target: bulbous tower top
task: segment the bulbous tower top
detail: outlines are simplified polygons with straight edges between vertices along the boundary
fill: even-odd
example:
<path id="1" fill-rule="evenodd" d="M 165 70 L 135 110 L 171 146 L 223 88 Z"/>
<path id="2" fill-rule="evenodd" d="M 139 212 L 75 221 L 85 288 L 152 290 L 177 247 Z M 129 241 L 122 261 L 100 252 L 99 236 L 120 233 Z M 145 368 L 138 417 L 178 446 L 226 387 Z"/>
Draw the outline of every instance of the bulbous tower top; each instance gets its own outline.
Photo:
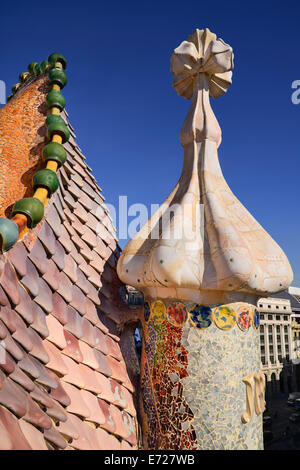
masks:
<path id="1" fill-rule="evenodd" d="M 173 75 L 173 85 L 179 95 L 192 100 L 190 109 L 181 129 L 180 138 L 184 151 L 184 162 L 181 176 L 173 191 L 157 211 L 125 247 L 118 263 L 118 274 L 122 281 L 144 292 L 148 297 L 178 299 L 206 303 L 219 303 L 244 300 L 255 302 L 258 296 L 266 296 L 285 289 L 291 283 L 293 275 L 290 265 L 283 251 L 242 205 L 229 188 L 223 176 L 219 163 L 217 150 L 221 142 L 221 130 L 210 104 L 210 96 L 216 98 L 225 93 L 231 84 L 233 64 L 233 49 L 210 31 L 197 29 L 187 40 L 182 42 L 174 51 L 171 58 L 171 71 Z"/>

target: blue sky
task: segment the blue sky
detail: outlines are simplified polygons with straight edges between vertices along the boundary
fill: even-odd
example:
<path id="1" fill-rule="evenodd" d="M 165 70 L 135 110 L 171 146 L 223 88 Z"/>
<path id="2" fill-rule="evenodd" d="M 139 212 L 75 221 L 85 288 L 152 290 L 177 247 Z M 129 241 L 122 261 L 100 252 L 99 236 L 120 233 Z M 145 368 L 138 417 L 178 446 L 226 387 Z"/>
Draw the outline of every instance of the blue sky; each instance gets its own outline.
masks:
<path id="1" fill-rule="evenodd" d="M 300 1 L 217 1 L 173 0 L 96 2 L 88 0 L 79 2 L 66 0 L 58 3 L 13 1 L 1 5 L 1 24 L 0 33 L 1 67 L 0 80 L 4 80 L 9 88 L 18 81 L 19 73 L 25 71 L 29 62 L 45 60 L 51 52 L 58 51 L 64 54 L 68 60 L 67 71 L 69 82 L 64 92 L 71 123 L 75 128 L 78 143 L 87 158 L 108 202 L 117 205 L 119 195 L 128 195 L 128 205 L 135 203 L 161 203 L 170 192 L 180 176 L 182 164 L 182 150 L 179 140 L 179 132 L 190 103 L 178 96 L 172 86 L 172 77 L 170 73 L 170 57 L 173 49 L 197 28 L 207 27 L 232 46 L 235 54 L 235 66 L 232 85 L 227 93 L 217 100 L 212 100 L 212 105 L 223 131 L 223 141 L 219 153 L 223 173 L 233 192 L 285 251 L 291 263 L 295 276 L 294 285 L 300 286 L 299 213 L 299 188 L 300 168 L 299 151 L 300 125 L 300 107 L 291 103 L 292 82 L 300 79 Z"/>

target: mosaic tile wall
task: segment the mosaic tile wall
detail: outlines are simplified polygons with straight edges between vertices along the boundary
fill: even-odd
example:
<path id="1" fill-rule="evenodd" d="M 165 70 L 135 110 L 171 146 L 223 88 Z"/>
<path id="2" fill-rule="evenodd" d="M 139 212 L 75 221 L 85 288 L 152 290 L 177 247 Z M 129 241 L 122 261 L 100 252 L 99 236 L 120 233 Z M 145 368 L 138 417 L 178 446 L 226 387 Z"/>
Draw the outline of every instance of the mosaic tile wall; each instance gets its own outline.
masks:
<path id="1" fill-rule="evenodd" d="M 255 307 L 249 304 L 236 303 L 223 306 L 212 307 L 172 301 L 149 301 L 144 304 L 142 365 L 141 370 L 142 405 L 144 448 L 155 449 L 263 449 L 262 422 L 262 414 L 253 413 L 248 424 L 242 423 L 241 416 L 246 410 L 246 386 L 241 379 L 260 370 L 259 339 L 259 314 Z"/>

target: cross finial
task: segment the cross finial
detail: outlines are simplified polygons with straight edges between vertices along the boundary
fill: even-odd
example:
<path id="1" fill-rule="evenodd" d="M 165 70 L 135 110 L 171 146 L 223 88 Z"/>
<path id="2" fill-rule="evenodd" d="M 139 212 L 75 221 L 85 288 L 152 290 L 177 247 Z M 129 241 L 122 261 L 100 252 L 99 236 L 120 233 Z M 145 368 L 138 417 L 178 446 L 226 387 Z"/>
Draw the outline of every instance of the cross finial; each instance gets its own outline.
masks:
<path id="1" fill-rule="evenodd" d="M 193 84 L 195 80 L 200 73 L 204 73 L 209 79 L 208 83 L 210 96 L 216 98 L 227 91 L 232 82 L 233 56 L 232 48 L 220 38 L 217 39 L 216 35 L 207 28 L 203 30 L 196 29 L 194 33 L 189 36 L 187 40 L 182 42 L 174 51 L 171 57 L 171 71 L 173 75 L 173 85 L 179 95 L 189 99 L 193 96 Z"/>

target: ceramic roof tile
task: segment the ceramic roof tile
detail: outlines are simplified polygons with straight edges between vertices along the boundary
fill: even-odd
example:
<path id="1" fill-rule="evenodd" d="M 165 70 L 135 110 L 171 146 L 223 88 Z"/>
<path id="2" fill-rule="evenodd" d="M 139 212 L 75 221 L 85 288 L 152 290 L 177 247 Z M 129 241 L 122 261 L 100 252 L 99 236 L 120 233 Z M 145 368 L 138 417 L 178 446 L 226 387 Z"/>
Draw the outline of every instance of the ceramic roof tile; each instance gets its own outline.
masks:
<path id="1" fill-rule="evenodd" d="M 132 451 L 134 449 L 127 441 L 123 440 L 121 442 L 121 451 L 125 451 L 128 450 Z"/>
<path id="2" fill-rule="evenodd" d="M 31 323 L 35 320 L 34 319 L 32 311 L 32 301 L 29 295 L 21 284 L 18 284 L 18 290 L 20 302 L 16 305 L 15 309 L 23 318 L 27 323 Z"/>
<path id="3" fill-rule="evenodd" d="M 0 324 L 0 340 L 3 340 L 7 335 L 7 331 L 3 323 L 1 321 Z"/>
<path id="4" fill-rule="evenodd" d="M 40 277 L 38 281 L 39 287 L 39 292 L 37 296 L 35 298 L 35 302 L 41 306 L 44 310 L 49 313 L 52 312 L 53 307 L 52 298 L 52 292 L 47 283 L 41 278 Z"/>
<path id="5" fill-rule="evenodd" d="M 0 371 L 0 376 L 2 384 L 0 391 L 0 404 L 11 410 L 15 414 L 19 417 L 23 417 L 26 413 L 26 394 L 21 387 L 20 387 L 7 377 L 3 378 L 4 374 Z"/>
<path id="6" fill-rule="evenodd" d="M 25 390 L 29 391 L 29 392 L 33 390 L 35 386 L 34 382 L 29 378 L 27 374 L 24 373 L 18 365 L 15 365 L 15 369 L 13 373 L 10 373 L 10 378 L 15 382 L 22 386 Z"/>
<path id="7" fill-rule="evenodd" d="M 7 255 L 9 260 L 16 270 L 19 275 L 21 276 L 25 276 L 26 274 L 26 267 L 27 251 L 23 243 L 21 242 L 17 242 L 12 249 L 8 251 Z"/>
<path id="8" fill-rule="evenodd" d="M 94 349 L 94 354 L 98 362 L 98 366 L 96 369 L 97 371 L 102 373 L 107 376 L 112 376 L 112 370 L 109 364 L 108 357 L 109 356 L 106 356 L 100 351 L 96 349 Z"/>
<path id="9" fill-rule="evenodd" d="M 103 273 L 105 265 L 105 260 L 99 256 L 97 252 L 93 251 L 93 258 L 89 264 L 93 268 L 101 274 Z"/>
<path id="10" fill-rule="evenodd" d="M 37 270 L 32 262 L 27 257 L 26 262 L 26 274 L 21 280 L 22 284 L 30 294 L 34 297 L 36 297 L 39 293 L 39 280 L 40 278 Z"/>
<path id="11" fill-rule="evenodd" d="M 18 287 L 18 280 L 15 272 L 9 262 L 6 262 L 2 268 L 0 276 L 0 283 L 6 294 L 14 305 L 17 305 L 20 301 L 20 297 Z"/>
<path id="12" fill-rule="evenodd" d="M 66 275 L 64 272 L 60 272 L 59 275 L 59 287 L 57 291 L 65 300 L 67 303 L 71 302 L 72 298 L 71 292 L 72 286 L 72 284 L 70 280 Z"/>
<path id="13" fill-rule="evenodd" d="M 49 332 L 48 337 L 47 335 L 47 340 L 51 342 L 55 345 L 60 349 L 64 349 L 67 346 L 64 334 L 64 329 L 62 325 L 53 315 L 49 314 L 46 318 L 46 321 Z"/>
<path id="14" fill-rule="evenodd" d="M 115 431 L 114 433 L 124 439 L 126 439 L 129 437 L 129 433 L 125 425 L 121 411 L 116 406 L 112 405 L 110 405 L 110 410 L 112 418 L 115 424 Z"/>
<path id="15" fill-rule="evenodd" d="M 24 420 L 40 428 L 47 429 L 48 429 L 52 426 L 52 422 L 50 418 L 41 409 L 34 401 L 31 397 L 25 394 L 23 395 L 25 395 L 24 399 L 26 403 L 26 412 L 24 416 L 23 417 Z"/>
<path id="16" fill-rule="evenodd" d="M 80 373 L 83 378 L 84 382 L 84 384 L 83 389 L 88 390 L 98 395 L 102 392 L 102 386 L 100 381 L 97 376 L 101 375 L 89 367 L 83 364 L 79 364 Z"/>
<path id="17" fill-rule="evenodd" d="M 37 379 L 38 378 L 40 374 L 38 369 L 37 368 L 34 364 L 32 360 L 29 355 L 25 356 L 24 356 L 22 360 L 18 362 L 18 364 L 21 370 L 22 370 L 28 374 L 35 379 Z"/>
<path id="18" fill-rule="evenodd" d="M 52 259 L 60 270 L 63 270 L 65 265 L 65 258 L 66 254 L 63 246 L 60 241 L 55 240 L 55 253 Z"/>
<path id="19" fill-rule="evenodd" d="M 81 373 L 81 369 L 79 368 L 79 364 L 69 357 L 68 356 L 64 356 L 64 361 L 68 369 L 68 373 L 62 378 L 63 382 L 67 382 L 80 388 L 80 389 L 84 387 L 85 381 Z"/>
<path id="20" fill-rule="evenodd" d="M 105 333 L 108 331 L 104 324 L 101 321 L 99 317 L 98 312 L 94 303 L 88 298 L 86 298 L 86 309 L 85 318 L 89 320 L 92 324 L 97 326 Z"/>
<path id="21" fill-rule="evenodd" d="M 116 423 L 114 419 L 113 418 L 111 410 L 112 405 L 109 404 L 105 401 L 100 398 L 98 398 L 98 403 L 105 418 L 105 422 L 101 425 L 101 427 L 111 433 L 115 433 L 116 431 Z"/>
<path id="22" fill-rule="evenodd" d="M 26 328 L 26 325 L 16 313 L 15 310 L 11 309 L 10 306 L 4 306 L 0 308 L 0 318 L 4 323 L 11 333 L 15 332 L 17 328 L 17 326 L 22 329 Z M 1 327 L 1 323 L 0 321 L 0 325 Z M 0 336 L 1 338 L 1 334 L 0 332 Z M 6 337 L 6 332 L 5 335 Z"/>
<path id="23" fill-rule="evenodd" d="M 85 315 L 86 311 L 85 295 L 84 294 L 76 285 L 72 285 L 72 299 L 70 302 L 70 304 L 74 309 L 79 311 L 81 315 Z M 82 332 L 80 336 L 77 337 L 82 337 Z"/>
<path id="24" fill-rule="evenodd" d="M 95 348 L 99 350 L 105 354 L 106 356 L 108 353 L 108 349 L 107 344 L 105 340 L 106 339 L 106 335 L 97 327 L 94 327 L 95 346 Z"/>
<path id="25" fill-rule="evenodd" d="M 49 259 L 47 265 L 47 270 L 45 274 L 44 273 L 43 278 L 51 288 L 51 289 L 55 291 L 58 289 L 59 285 L 58 276 L 59 278 L 59 271 L 56 265 L 52 259 Z"/>
<path id="26" fill-rule="evenodd" d="M 47 368 L 48 368 L 63 375 L 67 374 L 68 370 L 66 365 L 61 355 L 59 350 L 51 343 L 49 341 L 45 340 L 43 344 L 46 351 L 49 357 L 49 360 L 47 364 Z"/>
<path id="27" fill-rule="evenodd" d="M 83 334 L 82 327 L 82 317 L 73 307 L 69 306 L 67 308 L 67 316 L 68 320 L 64 327 L 67 331 L 71 332 L 77 339 L 81 338 Z"/>
<path id="28" fill-rule="evenodd" d="M 98 400 L 96 396 L 90 392 L 85 390 L 81 390 L 80 392 L 83 399 L 90 412 L 90 416 L 88 417 L 88 421 L 101 425 L 105 422 L 105 418 L 103 413 L 98 403 Z"/>
<path id="29" fill-rule="evenodd" d="M 78 196 L 80 200 L 81 203 L 87 211 L 90 211 L 92 208 L 92 201 L 88 196 L 88 195 L 79 189 L 78 190 Z M 88 216 L 90 214 L 87 214 L 87 218 Z"/>
<path id="30" fill-rule="evenodd" d="M 5 339 L 4 341 L 5 345 L 5 349 L 12 355 L 15 360 L 19 361 L 23 359 L 24 355 L 24 354 L 22 350 L 14 340 L 9 332 L 9 331 L 5 326 L 3 323 L 2 326 L 4 329 L 6 333 Z"/>
<path id="31" fill-rule="evenodd" d="M 46 350 L 44 346 L 44 344 L 40 336 L 30 327 L 27 330 L 28 334 L 33 345 L 32 350 L 31 348 L 30 354 L 38 359 L 45 364 L 49 361 L 49 357 Z"/>
<path id="32" fill-rule="evenodd" d="M 51 429 L 47 430 L 44 431 L 44 438 L 51 443 L 55 445 L 55 447 L 61 449 L 65 449 L 67 445 L 67 443 L 66 441 L 61 435 L 53 426 Z"/>
<path id="33" fill-rule="evenodd" d="M 35 427 L 23 420 L 19 420 L 19 424 L 23 434 L 26 440 L 29 444 L 31 449 L 34 450 L 48 450 L 47 446 L 44 439 L 43 433 L 42 433 Z"/>
<path id="34" fill-rule="evenodd" d="M 119 361 L 120 361 L 123 359 L 119 344 L 119 343 L 114 340 L 109 336 L 106 336 L 105 340 L 107 345 L 108 353 L 108 355 L 112 356 Z"/>
<path id="35" fill-rule="evenodd" d="M 70 279 L 73 283 L 77 283 L 77 272 L 78 268 L 77 264 L 73 258 L 69 254 L 65 256 L 64 261 L 64 266 L 63 270 L 64 272 Z"/>
<path id="36" fill-rule="evenodd" d="M 56 208 L 53 203 L 53 205 L 51 205 L 50 209 L 47 214 L 47 221 L 56 236 L 56 237 L 60 237 L 62 233 L 61 232 L 61 227 L 62 223 L 60 217 Z"/>
<path id="37" fill-rule="evenodd" d="M 54 371 L 48 370 L 48 373 L 56 383 L 56 388 L 51 388 L 51 390 L 49 396 L 59 403 L 65 407 L 67 407 L 71 402 L 70 398 L 63 388 L 61 380 L 58 377 Z"/>
<path id="38" fill-rule="evenodd" d="M 107 356 L 106 359 L 109 366 L 112 372 L 111 377 L 122 382 L 126 382 L 127 381 L 127 377 L 126 366 L 123 360 L 120 362 L 110 356 Z"/>
<path id="39" fill-rule="evenodd" d="M 29 255 L 29 257 L 31 260 L 42 274 L 45 274 L 47 270 L 48 260 L 46 252 L 42 244 L 39 240 L 36 240 L 36 241 Z"/>
<path id="40" fill-rule="evenodd" d="M 77 281 L 76 284 L 85 294 L 88 294 L 90 290 L 90 284 L 86 276 L 79 267 L 77 267 L 76 274 Z"/>
<path id="41" fill-rule="evenodd" d="M 104 430 L 100 428 L 99 427 L 96 431 L 99 444 L 99 449 L 102 450 L 119 450 L 121 449 L 120 445 L 120 441 L 114 436 L 108 433 Z"/>
<path id="42" fill-rule="evenodd" d="M 91 347 L 82 341 L 79 341 L 80 350 L 81 350 L 83 358 L 82 362 L 93 369 L 97 370 L 99 366 L 98 360 L 96 359 L 95 352 Z"/>
<path id="43" fill-rule="evenodd" d="M 125 392 L 126 390 L 124 387 L 114 380 L 113 379 L 109 379 L 110 388 L 112 392 L 114 399 L 110 402 L 115 405 L 116 405 L 124 410 L 127 406 L 127 401 Z"/>
<path id="44" fill-rule="evenodd" d="M 31 450 L 31 448 L 23 433 L 19 424 L 19 420 L 8 410 L 2 406 L 0 406 L 0 423 L 1 433 L 0 446 L 0 450 Z"/>
<path id="45" fill-rule="evenodd" d="M 136 428 L 135 419 L 131 416 L 125 411 L 122 411 L 122 418 L 127 435 L 123 437 L 128 441 L 128 442 L 134 446 L 137 444 L 136 432 Z"/>
<path id="46" fill-rule="evenodd" d="M 57 428 L 57 429 L 62 435 L 66 437 L 68 441 L 74 439 L 78 439 L 79 437 L 79 433 L 77 427 L 77 417 L 70 413 L 67 413 L 67 421 L 58 423 Z"/>
<path id="47" fill-rule="evenodd" d="M 94 286 L 98 288 L 102 286 L 102 282 L 100 278 L 99 273 L 90 265 L 84 260 L 83 263 L 80 264 L 80 270 L 88 279 Z"/>
<path id="48" fill-rule="evenodd" d="M 50 389 L 51 388 L 55 388 L 57 387 L 57 383 L 49 373 L 49 370 L 38 360 L 30 355 L 26 356 L 30 359 L 32 364 L 36 369 L 38 372 L 38 377 L 36 378 L 36 382 L 40 383 L 41 385 L 45 386 Z"/>
<path id="49" fill-rule="evenodd" d="M 88 289 L 89 287 L 88 294 L 88 298 L 92 300 L 92 303 L 93 301 L 95 305 L 99 306 L 100 304 L 99 294 L 97 289 L 88 281 Z"/>
<path id="50" fill-rule="evenodd" d="M 38 305 L 34 302 L 32 302 L 32 306 L 33 322 L 31 323 L 31 327 L 36 331 L 44 338 L 48 337 L 49 331 L 46 322 L 46 317 L 45 313 L 39 305 Z"/>
<path id="51" fill-rule="evenodd" d="M 82 317 L 81 321 L 83 334 L 82 335 L 81 340 L 85 342 L 91 346 L 94 347 L 96 346 L 96 340 L 95 331 L 93 325 L 88 320 L 83 317 Z"/>
<path id="52" fill-rule="evenodd" d="M 39 232 L 38 231 L 37 235 L 39 239 L 42 243 L 46 251 L 52 255 L 54 255 L 56 251 L 56 239 L 54 234 L 51 228 L 48 223 L 44 221 Z"/>
<path id="53" fill-rule="evenodd" d="M 64 330 L 64 334 L 66 342 L 66 348 L 61 352 L 66 355 L 72 358 L 78 362 L 82 362 L 83 360 L 83 355 L 80 348 L 79 341 L 76 337 L 66 330 Z"/>
<path id="54" fill-rule="evenodd" d="M 4 291 L 0 285 L 0 306 L 5 306 L 9 304 L 9 301 Z"/>
<path id="55" fill-rule="evenodd" d="M 72 245 L 70 237 L 64 225 L 62 225 L 61 228 L 62 235 L 59 237 L 59 241 L 66 251 L 66 252 L 70 253 L 72 249 Z"/>
<path id="56" fill-rule="evenodd" d="M 62 220 L 63 222 L 66 218 L 65 213 L 62 204 L 62 197 L 59 191 L 58 193 L 58 197 L 54 198 L 53 202 L 58 212 L 60 217 Z"/>
<path id="57" fill-rule="evenodd" d="M 52 297 L 53 308 L 51 313 L 62 325 L 66 324 L 68 320 L 67 313 L 67 304 L 63 298 L 56 292 L 55 292 Z"/>
<path id="58" fill-rule="evenodd" d="M 74 214 L 73 212 L 72 228 L 74 231 L 72 232 L 72 236 L 74 237 L 78 236 L 81 238 L 84 233 L 84 227 L 83 223 L 79 220 L 79 218 L 74 216 Z M 70 234 L 71 236 L 71 233 Z"/>
<path id="59" fill-rule="evenodd" d="M 84 418 L 89 418 L 90 414 L 90 412 L 82 397 L 79 389 L 72 385 L 68 383 L 63 383 L 62 385 L 65 391 L 68 395 L 70 397 L 71 401 L 70 405 L 67 408 L 68 412 L 81 416 Z"/>
<path id="60" fill-rule="evenodd" d="M 4 347 L 4 343 L 2 341 L 0 344 L 0 349 L 1 361 L 0 366 L 2 370 L 8 374 L 10 374 L 14 372 L 15 368 L 15 362 L 13 359 Z"/>

